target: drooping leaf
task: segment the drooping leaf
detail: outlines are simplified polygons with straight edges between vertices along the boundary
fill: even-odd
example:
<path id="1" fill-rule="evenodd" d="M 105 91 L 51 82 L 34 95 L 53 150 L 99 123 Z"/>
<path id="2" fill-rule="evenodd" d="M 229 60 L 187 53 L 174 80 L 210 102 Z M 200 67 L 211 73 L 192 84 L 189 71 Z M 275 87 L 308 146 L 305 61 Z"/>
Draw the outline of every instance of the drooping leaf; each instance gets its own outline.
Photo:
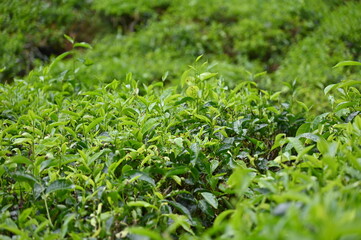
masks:
<path id="1" fill-rule="evenodd" d="M 11 157 L 7 162 L 12 163 L 23 164 L 27 165 L 31 165 L 34 163 L 27 158 L 23 156 L 13 156 L 15 157 Z"/>
<path id="2" fill-rule="evenodd" d="M 51 194 L 49 193 L 60 191 L 67 190 L 71 190 L 75 188 L 75 185 L 70 181 L 66 179 L 58 179 L 60 180 L 55 180 L 55 181 L 49 184 L 49 185 L 46 189 L 46 194 Z"/>
<path id="3" fill-rule="evenodd" d="M 85 42 L 78 42 L 80 43 L 76 43 L 72 46 L 77 47 L 85 48 L 92 49 L 92 46 L 89 44 Z"/>
<path id="4" fill-rule="evenodd" d="M 341 67 L 346 66 L 361 66 L 361 62 L 353 61 L 344 61 L 337 63 L 333 68 Z"/>
<path id="5" fill-rule="evenodd" d="M 35 183 L 39 183 L 39 181 L 32 175 L 27 173 L 19 172 L 21 171 L 17 171 L 12 174 L 12 177 L 18 181 L 21 181 L 29 183 L 32 186 L 34 186 Z"/>

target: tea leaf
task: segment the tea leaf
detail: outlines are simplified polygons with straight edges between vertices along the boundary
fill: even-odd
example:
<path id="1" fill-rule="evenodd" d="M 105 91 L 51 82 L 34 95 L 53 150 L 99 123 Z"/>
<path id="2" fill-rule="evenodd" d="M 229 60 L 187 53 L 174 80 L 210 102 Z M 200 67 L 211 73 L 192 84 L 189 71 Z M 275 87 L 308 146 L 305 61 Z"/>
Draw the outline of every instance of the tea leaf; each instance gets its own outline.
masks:
<path id="1" fill-rule="evenodd" d="M 57 180 L 53 181 L 55 182 L 50 183 L 48 187 L 46 189 L 46 194 L 48 194 L 59 191 L 67 190 L 71 190 L 75 188 L 75 185 L 70 182 L 69 180 L 65 179 L 61 179 Z"/>
<path id="2" fill-rule="evenodd" d="M 346 66 L 361 66 L 361 62 L 353 61 L 344 61 L 337 63 L 333 68 L 341 67 Z"/>
<path id="3" fill-rule="evenodd" d="M 202 192 L 201 194 L 206 201 L 214 208 L 217 209 L 218 207 L 218 201 L 216 197 L 216 196 L 211 193 L 207 192 Z"/>

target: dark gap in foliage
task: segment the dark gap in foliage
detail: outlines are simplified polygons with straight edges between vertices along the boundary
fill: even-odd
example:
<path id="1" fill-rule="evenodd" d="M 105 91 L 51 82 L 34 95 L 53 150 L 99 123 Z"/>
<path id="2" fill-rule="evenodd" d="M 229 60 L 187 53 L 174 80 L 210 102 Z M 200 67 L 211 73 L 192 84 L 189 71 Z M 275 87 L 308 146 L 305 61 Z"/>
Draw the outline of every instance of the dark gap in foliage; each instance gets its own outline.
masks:
<path id="1" fill-rule="evenodd" d="M 103 20 L 103 21 L 107 22 L 113 32 L 116 32 L 120 28 L 124 34 L 127 34 L 139 31 L 147 25 L 150 21 L 155 20 L 159 20 L 164 13 L 166 12 L 170 5 L 168 4 L 161 4 L 152 7 L 149 11 L 141 12 L 124 13 L 118 16 L 119 15 L 105 13 L 102 11 L 100 12 L 100 16 Z"/>

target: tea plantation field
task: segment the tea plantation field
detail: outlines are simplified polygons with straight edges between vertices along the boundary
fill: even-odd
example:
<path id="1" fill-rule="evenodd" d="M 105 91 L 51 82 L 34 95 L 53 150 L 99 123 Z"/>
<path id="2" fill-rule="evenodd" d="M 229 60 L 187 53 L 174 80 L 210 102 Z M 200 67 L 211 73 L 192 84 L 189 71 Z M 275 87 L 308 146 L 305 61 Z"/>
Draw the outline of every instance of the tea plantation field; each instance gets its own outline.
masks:
<path id="1" fill-rule="evenodd" d="M 359 240 L 361 235 L 361 2 L 354 0 L 229 0 L 225 1 L 211 0 L 31 0 L 1 0 L 0 8 L 0 239 L 128 239 L 132 240 L 289 239 Z"/>

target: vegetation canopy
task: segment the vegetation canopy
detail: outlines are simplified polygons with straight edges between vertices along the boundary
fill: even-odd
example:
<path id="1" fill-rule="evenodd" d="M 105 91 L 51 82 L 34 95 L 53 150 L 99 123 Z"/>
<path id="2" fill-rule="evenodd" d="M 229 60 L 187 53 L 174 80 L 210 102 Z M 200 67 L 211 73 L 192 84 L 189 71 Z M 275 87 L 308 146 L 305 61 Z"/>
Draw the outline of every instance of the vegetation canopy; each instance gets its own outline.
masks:
<path id="1" fill-rule="evenodd" d="M 0 4 L 0 157 L 0 239 L 147 239 L 154 240 L 193 239 L 361 239 L 361 95 L 360 91 L 361 51 L 361 5 L 360 1 L 323 0 L 281 1 L 237 0 L 147 1 L 101 0 L 85 1 L 65 0 L 45 1 L 41 0 L 23 1 L 2 0 Z"/>

